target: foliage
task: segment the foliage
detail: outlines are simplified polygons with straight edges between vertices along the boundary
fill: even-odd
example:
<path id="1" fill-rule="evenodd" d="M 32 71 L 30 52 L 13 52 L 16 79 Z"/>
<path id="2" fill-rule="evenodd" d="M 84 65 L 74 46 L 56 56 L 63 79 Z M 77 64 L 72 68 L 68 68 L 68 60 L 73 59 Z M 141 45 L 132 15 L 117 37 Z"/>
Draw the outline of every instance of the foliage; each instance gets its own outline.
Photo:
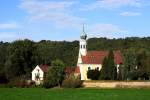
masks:
<path id="1" fill-rule="evenodd" d="M 25 40 L 23 41 L 16 41 L 11 44 L 13 45 L 9 45 L 8 48 L 8 55 L 7 59 L 5 63 L 5 72 L 8 79 L 9 79 L 22 75 L 28 75 L 29 78 L 30 74 L 30 73 L 32 69 L 33 64 L 32 59 L 33 46 L 33 42 L 29 40 Z M 30 66 L 32 67 L 29 67 Z"/>
<path id="2" fill-rule="evenodd" d="M 8 81 L 4 72 L 0 72 L 0 84 L 8 83 Z"/>
<path id="3" fill-rule="evenodd" d="M 73 74 L 72 74 L 67 77 L 66 78 L 63 82 L 62 85 L 62 87 L 69 88 L 77 88 L 82 87 L 83 80 L 82 82 L 81 79 L 79 75 L 78 76 Z"/>
<path id="4" fill-rule="evenodd" d="M 87 78 L 93 80 L 98 80 L 100 76 L 100 71 L 97 69 L 91 69 L 93 70 L 88 70 L 87 73 Z"/>
<path id="5" fill-rule="evenodd" d="M 8 84 L 7 83 L 7 87 L 11 87 L 10 88 L 14 87 L 18 87 L 22 88 L 30 86 L 28 85 L 26 80 L 22 77 L 17 77 L 14 79 L 10 80 Z"/>
<path id="6" fill-rule="evenodd" d="M 64 62 L 65 66 L 76 66 L 77 58 L 78 58 L 79 42 L 77 41 L 70 42 L 64 41 L 50 41 L 42 40 L 38 42 L 35 42 L 30 40 L 24 39 L 26 40 L 18 40 L 10 43 L 6 42 L 0 42 L 0 71 L 1 75 L 5 75 L 7 79 L 7 80 L 11 80 L 16 77 L 24 75 L 26 79 L 32 78 L 31 77 L 31 73 L 30 73 L 32 70 L 36 65 L 45 64 L 51 65 L 51 61 L 55 60 L 56 59 L 60 59 Z M 124 61 L 124 79 L 127 79 L 131 70 L 134 70 L 135 66 L 139 62 L 141 62 L 142 66 L 141 67 L 147 71 L 143 72 L 147 74 L 150 78 L 150 65 L 149 61 L 150 55 L 150 37 L 139 38 L 137 37 L 130 37 L 132 38 L 118 39 L 97 38 L 92 38 L 88 39 L 88 50 L 120 50 L 123 55 Z M 146 55 L 142 62 L 139 58 L 138 55 L 142 53 L 144 51 Z"/>
<path id="7" fill-rule="evenodd" d="M 128 51 L 124 54 L 124 62 L 125 70 L 124 68 L 125 72 L 125 79 L 134 80 L 140 79 L 141 80 L 148 80 L 149 78 L 149 70 L 150 72 L 149 68 L 150 66 L 149 66 L 150 64 L 148 60 L 149 58 L 148 54 L 146 54 L 146 52 L 142 50 L 137 51 L 139 52 L 131 51 L 132 50 Z"/>
<path id="8" fill-rule="evenodd" d="M 108 57 L 105 57 L 103 62 L 101 72 L 100 79 L 105 80 L 116 80 L 117 78 L 117 69 L 114 63 L 114 58 L 113 51 L 110 51 Z"/>
<path id="9" fill-rule="evenodd" d="M 49 69 L 48 74 L 47 72 L 46 79 L 44 81 L 44 86 L 45 88 L 49 88 L 59 85 L 60 86 L 62 82 L 63 81 L 65 76 L 64 67 L 64 63 L 60 60 L 54 60 L 56 61 L 52 61 L 52 65 Z"/>

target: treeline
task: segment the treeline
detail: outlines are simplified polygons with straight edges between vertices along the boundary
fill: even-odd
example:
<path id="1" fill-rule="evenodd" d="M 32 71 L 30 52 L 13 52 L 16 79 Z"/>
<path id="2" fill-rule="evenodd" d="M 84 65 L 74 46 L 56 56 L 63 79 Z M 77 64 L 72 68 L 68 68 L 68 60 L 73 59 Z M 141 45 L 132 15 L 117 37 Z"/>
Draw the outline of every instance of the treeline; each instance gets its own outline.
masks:
<path id="1" fill-rule="evenodd" d="M 38 65 L 43 64 L 51 65 L 51 61 L 58 59 L 62 60 L 64 62 L 65 66 L 76 66 L 78 56 L 79 46 L 79 41 L 68 42 L 66 41 L 49 41 L 43 40 L 39 42 L 35 42 L 30 40 L 24 39 L 26 40 L 18 40 L 10 43 L 6 42 L 0 42 L 0 83 L 5 82 L 9 80 L 11 80 L 19 76 L 21 76 L 25 78 L 30 79 L 32 69 L 38 64 Z M 149 66 L 150 65 L 148 60 L 150 53 L 150 37 L 143 38 L 131 37 L 132 38 L 120 39 L 114 39 L 98 38 L 94 38 L 88 39 L 88 50 L 120 50 L 122 53 L 124 60 L 126 66 L 129 67 L 129 73 L 130 71 L 134 72 L 131 70 L 133 65 L 139 64 L 139 66 L 143 67 L 146 62 L 147 66 Z"/>
<path id="2" fill-rule="evenodd" d="M 53 41 L 47 41 L 43 40 L 39 42 L 35 42 L 30 40 L 25 39 L 27 40 L 18 40 L 11 43 L 6 43 L 0 42 L 0 83 L 5 82 L 8 80 L 11 80 L 19 76 L 29 79 L 31 78 L 31 72 L 36 65 L 47 64 L 47 65 L 51 65 L 51 63 L 53 60 L 60 59 L 65 63 L 65 66 L 75 66 L 77 61 L 76 61 L 78 53 L 78 41 L 71 42 L 61 41 L 63 42 Z"/>

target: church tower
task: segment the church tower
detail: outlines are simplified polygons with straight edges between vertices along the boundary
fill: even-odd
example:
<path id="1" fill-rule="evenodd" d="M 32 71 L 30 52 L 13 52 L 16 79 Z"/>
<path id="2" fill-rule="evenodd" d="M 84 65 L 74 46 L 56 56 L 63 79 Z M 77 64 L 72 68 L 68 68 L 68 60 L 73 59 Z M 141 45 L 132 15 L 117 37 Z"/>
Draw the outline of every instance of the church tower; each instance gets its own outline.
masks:
<path id="1" fill-rule="evenodd" d="M 83 29 L 80 36 L 80 44 L 78 45 L 80 45 L 79 49 L 79 53 L 83 56 L 85 56 L 87 52 L 87 41 L 86 43 L 87 34 L 86 34 L 84 29 L 84 25 L 83 24 Z"/>
<path id="2" fill-rule="evenodd" d="M 84 25 L 83 24 L 83 29 L 80 36 L 79 47 L 79 53 L 78 60 L 78 64 L 82 63 L 81 56 L 86 56 L 87 52 L 87 44 L 86 40 L 87 38 L 87 34 L 86 34 L 84 29 Z"/>

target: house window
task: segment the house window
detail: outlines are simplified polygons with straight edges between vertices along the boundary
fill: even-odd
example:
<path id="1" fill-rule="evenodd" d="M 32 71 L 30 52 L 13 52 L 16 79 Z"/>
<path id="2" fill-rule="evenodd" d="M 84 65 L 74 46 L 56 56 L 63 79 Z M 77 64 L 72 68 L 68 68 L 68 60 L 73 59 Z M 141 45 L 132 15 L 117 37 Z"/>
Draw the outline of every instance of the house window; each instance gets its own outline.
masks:
<path id="1" fill-rule="evenodd" d="M 91 67 L 88 67 L 88 70 L 91 70 Z"/>

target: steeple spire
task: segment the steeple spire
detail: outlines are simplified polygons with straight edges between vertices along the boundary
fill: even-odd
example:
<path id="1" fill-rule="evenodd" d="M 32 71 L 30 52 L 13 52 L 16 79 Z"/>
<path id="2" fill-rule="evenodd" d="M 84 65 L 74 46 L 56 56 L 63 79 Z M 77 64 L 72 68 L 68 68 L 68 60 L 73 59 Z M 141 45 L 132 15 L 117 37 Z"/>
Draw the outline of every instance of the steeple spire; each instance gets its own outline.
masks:
<path id="1" fill-rule="evenodd" d="M 85 32 L 85 28 L 83 23 L 83 26 L 80 38 L 83 39 L 85 39 L 86 41 L 87 35 Z"/>
<path id="2" fill-rule="evenodd" d="M 84 24 L 83 25 L 83 33 L 85 33 Z"/>

